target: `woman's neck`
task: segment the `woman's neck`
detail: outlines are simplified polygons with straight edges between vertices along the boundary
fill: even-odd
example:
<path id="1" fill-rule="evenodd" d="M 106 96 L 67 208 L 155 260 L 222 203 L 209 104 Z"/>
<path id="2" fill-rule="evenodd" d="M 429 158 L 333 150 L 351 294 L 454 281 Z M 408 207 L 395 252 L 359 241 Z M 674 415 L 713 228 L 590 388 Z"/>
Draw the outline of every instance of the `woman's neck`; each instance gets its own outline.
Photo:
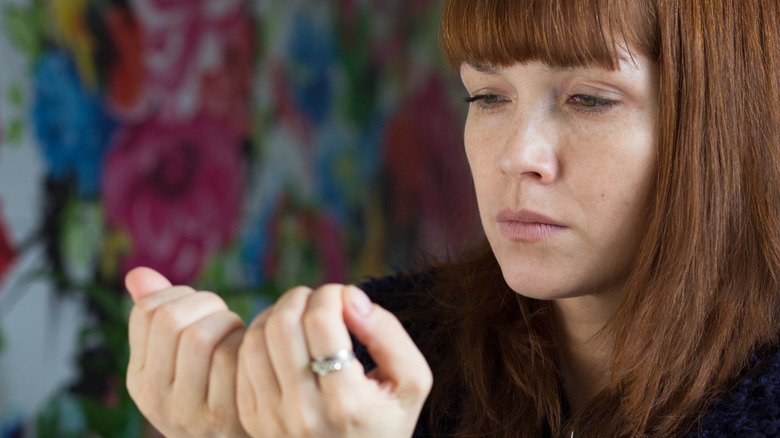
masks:
<path id="1" fill-rule="evenodd" d="M 613 313 L 617 303 L 616 293 L 594 295 L 557 300 L 555 304 L 557 318 L 562 329 L 561 370 L 563 388 L 571 409 L 575 411 L 587 405 L 590 399 L 607 385 L 609 378 L 609 370 L 612 357 L 612 339 L 603 329 Z"/>

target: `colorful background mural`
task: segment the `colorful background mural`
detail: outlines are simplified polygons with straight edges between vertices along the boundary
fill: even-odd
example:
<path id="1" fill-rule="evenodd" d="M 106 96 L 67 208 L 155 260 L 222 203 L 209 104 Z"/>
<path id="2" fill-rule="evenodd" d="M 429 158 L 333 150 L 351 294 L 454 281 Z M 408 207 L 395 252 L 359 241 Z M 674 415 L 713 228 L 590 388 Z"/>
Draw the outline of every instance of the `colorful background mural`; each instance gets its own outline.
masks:
<path id="1" fill-rule="evenodd" d="M 40 194 L 31 233 L 13 238 L 0 207 L 0 282 L 8 271 L 23 279 L 4 286 L 18 294 L 25 279 L 51 283 L 57 299 L 77 299 L 84 311 L 73 360 L 75 371 L 35 412 L 0 412 L 0 436 L 71 436 L 136 437 L 150 433 L 125 392 L 123 378 L 127 357 L 126 322 L 130 304 L 122 289 L 122 277 L 132 266 L 145 265 L 158 269 L 175 281 L 217 291 L 248 319 L 291 285 L 355 280 L 404 268 L 420 254 L 440 256 L 462 249 L 474 227 L 470 181 L 462 150 L 463 92 L 454 73 L 444 67 L 436 42 L 441 0 L 243 1 L 239 0 L 2 0 L 2 33 L 22 71 L 9 75 L 27 80 L 1 82 L 3 140 L 0 163 L 6 150 L 34 149 L 40 168 L 35 190 Z M 43 261 L 27 271 L 14 261 L 35 250 Z"/>

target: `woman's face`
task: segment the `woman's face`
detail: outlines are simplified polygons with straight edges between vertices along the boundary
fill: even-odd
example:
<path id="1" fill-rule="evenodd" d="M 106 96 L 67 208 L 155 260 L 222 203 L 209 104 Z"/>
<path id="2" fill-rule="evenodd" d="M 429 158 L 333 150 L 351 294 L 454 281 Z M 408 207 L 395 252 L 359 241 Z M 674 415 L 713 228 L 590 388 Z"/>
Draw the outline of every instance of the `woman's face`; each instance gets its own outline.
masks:
<path id="1" fill-rule="evenodd" d="M 517 64 L 507 68 L 463 65 L 460 73 L 471 102 L 465 129 L 465 145 L 475 184 L 481 219 L 488 239 L 510 287 L 521 295 L 541 299 L 558 299 L 620 290 L 636 256 L 646 225 L 648 210 L 648 191 L 655 169 L 655 124 L 657 104 L 657 75 L 653 64 L 642 56 L 624 54 L 619 70 L 611 71 L 599 67 L 577 68 L 554 68 L 539 62 Z"/>

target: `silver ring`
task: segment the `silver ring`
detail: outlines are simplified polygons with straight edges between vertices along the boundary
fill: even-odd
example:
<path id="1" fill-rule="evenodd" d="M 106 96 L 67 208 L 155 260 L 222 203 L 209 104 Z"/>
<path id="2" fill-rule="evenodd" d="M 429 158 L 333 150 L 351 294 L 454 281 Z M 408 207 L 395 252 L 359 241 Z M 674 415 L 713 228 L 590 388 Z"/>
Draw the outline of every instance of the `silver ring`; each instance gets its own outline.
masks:
<path id="1" fill-rule="evenodd" d="M 353 351 L 344 349 L 341 349 L 332 355 L 323 357 L 315 358 L 310 361 L 310 367 L 311 371 L 321 376 L 328 374 L 335 371 L 339 371 L 351 365 L 352 361 L 355 359 L 355 355 Z"/>

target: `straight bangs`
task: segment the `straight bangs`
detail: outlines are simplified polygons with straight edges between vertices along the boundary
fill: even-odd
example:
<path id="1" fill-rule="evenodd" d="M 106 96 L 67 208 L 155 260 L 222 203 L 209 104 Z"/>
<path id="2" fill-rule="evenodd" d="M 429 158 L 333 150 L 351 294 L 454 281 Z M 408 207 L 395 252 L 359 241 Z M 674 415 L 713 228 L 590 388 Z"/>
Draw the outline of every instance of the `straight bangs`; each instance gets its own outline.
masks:
<path id="1" fill-rule="evenodd" d="M 457 71 L 463 63 L 501 67 L 507 67 L 519 62 L 537 60 L 554 67 L 577 67 L 595 64 L 613 70 L 619 67 L 621 49 L 634 56 L 637 52 L 653 61 L 657 59 L 659 47 L 655 8 L 645 0 L 447 0 L 442 16 L 440 35 L 441 50 L 449 66 Z"/>

